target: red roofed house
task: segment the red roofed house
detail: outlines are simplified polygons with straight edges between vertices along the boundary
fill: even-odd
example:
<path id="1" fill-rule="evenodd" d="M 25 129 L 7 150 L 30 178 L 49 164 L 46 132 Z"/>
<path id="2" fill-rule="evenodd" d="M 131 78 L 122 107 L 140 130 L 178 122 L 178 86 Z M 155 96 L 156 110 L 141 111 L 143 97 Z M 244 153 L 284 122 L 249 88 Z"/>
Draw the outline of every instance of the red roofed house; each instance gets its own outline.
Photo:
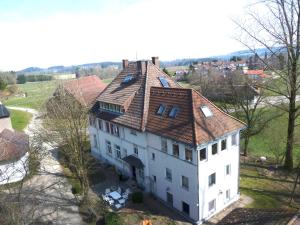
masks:
<path id="1" fill-rule="evenodd" d="M 63 87 L 65 91 L 72 95 L 81 105 L 88 107 L 92 105 L 96 99 L 99 94 L 105 89 L 106 85 L 99 77 L 95 75 L 90 75 L 92 76 L 88 76 L 82 77 L 78 79 L 70 80 L 63 83 Z"/>
<path id="2" fill-rule="evenodd" d="M 269 78 L 270 76 L 266 74 L 265 74 L 263 70 L 248 70 L 244 72 L 246 73 L 245 74 L 249 76 L 252 79 L 260 79 Z"/>
<path id="3" fill-rule="evenodd" d="M 225 113 L 195 90 L 182 88 L 159 68 L 159 62 L 157 57 L 153 57 L 151 61 L 145 61 L 129 62 L 123 59 L 123 69 L 120 73 L 97 98 L 90 114 L 90 123 L 89 130 L 93 156 L 107 163 L 114 165 L 120 173 L 136 181 L 139 186 L 152 193 L 168 205 L 178 210 L 189 219 L 200 224 L 235 201 L 239 198 L 238 182 L 239 178 L 239 138 L 240 132 L 245 126 L 242 122 Z"/>

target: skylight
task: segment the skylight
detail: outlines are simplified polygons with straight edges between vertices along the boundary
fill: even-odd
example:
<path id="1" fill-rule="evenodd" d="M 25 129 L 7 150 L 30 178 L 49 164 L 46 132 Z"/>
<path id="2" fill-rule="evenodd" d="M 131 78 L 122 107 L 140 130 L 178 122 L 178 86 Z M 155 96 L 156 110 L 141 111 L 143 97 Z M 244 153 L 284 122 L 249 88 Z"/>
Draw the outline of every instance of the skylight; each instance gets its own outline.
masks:
<path id="1" fill-rule="evenodd" d="M 123 79 L 122 84 L 126 84 L 132 81 L 133 79 L 134 81 L 134 76 L 131 74 L 129 74 Z"/>
<path id="2" fill-rule="evenodd" d="M 160 81 L 163 87 L 167 88 L 171 87 L 170 86 L 168 82 L 164 77 L 161 76 L 157 78 L 160 80 Z"/>
<path id="3" fill-rule="evenodd" d="M 205 116 L 206 117 L 211 117 L 213 114 L 209 107 L 204 105 L 204 106 L 199 107 L 201 108 L 201 110 Z"/>
<path id="4" fill-rule="evenodd" d="M 160 104 L 160 105 L 157 111 L 157 115 L 162 115 L 164 112 L 166 108 L 164 104 Z"/>
<path id="5" fill-rule="evenodd" d="M 175 106 L 173 107 L 172 108 L 169 114 L 169 117 L 173 118 L 177 118 L 176 117 L 179 111 L 179 108 Z"/>

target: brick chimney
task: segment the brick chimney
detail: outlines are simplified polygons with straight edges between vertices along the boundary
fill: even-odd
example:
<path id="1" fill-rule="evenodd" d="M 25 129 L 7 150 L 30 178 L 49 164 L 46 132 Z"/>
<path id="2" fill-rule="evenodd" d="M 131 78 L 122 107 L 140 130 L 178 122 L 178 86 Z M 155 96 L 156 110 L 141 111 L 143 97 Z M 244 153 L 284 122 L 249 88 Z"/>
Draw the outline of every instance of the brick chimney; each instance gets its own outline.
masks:
<path id="1" fill-rule="evenodd" d="M 138 62 L 137 60 L 137 69 L 142 73 L 140 74 L 145 74 L 146 70 L 146 61 L 139 60 Z"/>
<path id="2" fill-rule="evenodd" d="M 158 67 L 159 67 L 159 58 L 157 57 L 152 57 L 152 63 Z"/>
<path id="3" fill-rule="evenodd" d="M 123 59 L 122 62 L 122 68 L 124 69 L 128 67 L 129 63 L 128 59 Z"/>

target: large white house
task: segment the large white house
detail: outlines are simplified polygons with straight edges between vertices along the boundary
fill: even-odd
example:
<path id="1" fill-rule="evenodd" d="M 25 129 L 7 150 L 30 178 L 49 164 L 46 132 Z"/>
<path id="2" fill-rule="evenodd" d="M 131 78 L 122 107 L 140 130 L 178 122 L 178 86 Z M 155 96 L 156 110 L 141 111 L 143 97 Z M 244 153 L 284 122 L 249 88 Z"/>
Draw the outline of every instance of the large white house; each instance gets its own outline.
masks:
<path id="1" fill-rule="evenodd" d="M 239 176 L 239 134 L 246 125 L 222 111 L 196 91 L 182 88 L 159 68 L 159 62 L 157 57 L 153 57 L 151 61 L 145 61 L 129 62 L 123 59 L 123 70 L 99 96 L 90 113 L 90 124 L 89 128 L 92 150 L 92 154 L 99 159 L 115 166 L 119 172 L 134 179 L 146 192 L 151 192 L 166 203 L 188 217 L 196 223 L 200 224 L 239 198 L 238 182 Z"/>

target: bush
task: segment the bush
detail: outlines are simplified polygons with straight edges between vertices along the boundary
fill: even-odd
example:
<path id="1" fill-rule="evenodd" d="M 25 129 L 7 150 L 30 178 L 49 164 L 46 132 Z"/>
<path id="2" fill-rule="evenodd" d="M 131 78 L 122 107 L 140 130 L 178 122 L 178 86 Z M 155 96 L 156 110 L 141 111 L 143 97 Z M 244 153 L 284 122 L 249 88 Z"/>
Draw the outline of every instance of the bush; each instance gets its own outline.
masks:
<path id="1" fill-rule="evenodd" d="M 17 77 L 17 82 L 18 84 L 22 84 L 26 83 L 26 78 L 24 74 L 22 74 Z"/>
<path id="2" fill-rule="evenodd" d="M 135 203 L 143 203 L 143 193 L 141 192 L 134 192 L 132 195 L 132 202 Z"/>
<path id="3" fill-rule="evenodd" d="M 121 217 L 116 213 L 112 212 L 108 213 L 105 216 L 105 224 L 108 225 L 122 225 Z"/>
<path id="4" fill-rule="evenodd" d="M 71 190 L 74 195 L 79 194 L 83 193 L 82 192 L 82 189 L 79 182 L 76 182 L 75 179 L 72 183 L 72 187 Z"/>

